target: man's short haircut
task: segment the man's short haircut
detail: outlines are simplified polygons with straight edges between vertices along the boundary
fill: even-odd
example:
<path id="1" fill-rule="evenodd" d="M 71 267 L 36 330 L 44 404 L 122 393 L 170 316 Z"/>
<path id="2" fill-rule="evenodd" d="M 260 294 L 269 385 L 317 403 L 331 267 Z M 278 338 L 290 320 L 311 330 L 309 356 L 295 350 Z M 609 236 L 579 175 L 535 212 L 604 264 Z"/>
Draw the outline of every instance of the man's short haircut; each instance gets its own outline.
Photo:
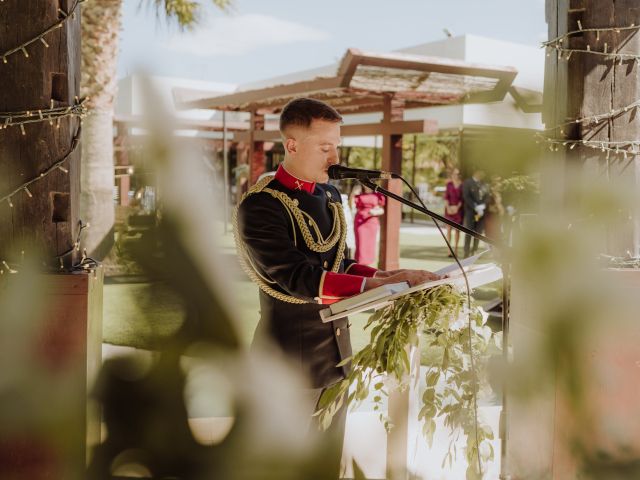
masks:
<path id="1" fill-rule="evenodd" d="M 342 117 L 333 107 L 321 101 L 305 97 L 294 99 L 287 103 L 280 114 L 279 128 L 281 133 L 284 134 L 286 129 L 291 126 L 297 126 L 305 128 L 309 128 L 313 120 L 322 120 L 332 122 L 342 122 Z"/>

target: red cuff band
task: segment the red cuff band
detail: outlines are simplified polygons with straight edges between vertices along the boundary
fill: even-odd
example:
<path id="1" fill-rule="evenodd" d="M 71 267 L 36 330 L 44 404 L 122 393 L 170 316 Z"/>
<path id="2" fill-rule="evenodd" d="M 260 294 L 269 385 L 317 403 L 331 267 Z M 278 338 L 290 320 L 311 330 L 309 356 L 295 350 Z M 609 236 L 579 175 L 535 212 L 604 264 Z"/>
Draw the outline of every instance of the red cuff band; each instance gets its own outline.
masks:
<path id="1" fill-rule="evenodd" d="M 330 304 L 343 298 L 352 296 L 361 293 L 363 278 L 362 276 L 329 272 L 324 272 L 320 284 L 319 299 L 321 304 Z"/>
<path id="2" fill-rule="evenodd" d="M 348 273 L 352 275 L 356 275 L 366 277 L 373 277 L 378 270 L 378 269 L 361 264 L 353 263 L 346 269 L 345 273 Z"/>

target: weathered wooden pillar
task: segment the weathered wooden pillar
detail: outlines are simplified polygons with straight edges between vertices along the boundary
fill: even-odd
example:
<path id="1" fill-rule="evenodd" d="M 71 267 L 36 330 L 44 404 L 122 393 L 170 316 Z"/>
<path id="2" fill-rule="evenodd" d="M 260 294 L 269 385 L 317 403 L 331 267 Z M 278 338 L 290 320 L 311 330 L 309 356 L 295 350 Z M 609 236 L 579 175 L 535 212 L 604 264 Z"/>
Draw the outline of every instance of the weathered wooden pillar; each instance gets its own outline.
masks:
<path id="1" fill-rule="evenodd" d="M 90 406 L 86 395 L 101 359 L 102 270 L 69 273 L 46 273 L 77 264 L 80 255 L 75 247 L 78 233 L 80 177 L 80 121 L 76 107 L 80 78 L 80 6 L 77 0 L 22 0 L 0 2 L 0 112 L 7 127 L 0 130 L 0 259 L 7 262 L 0 267 L 3 274 L 0 295 L 0 350 L 5 353 L 0 359 L 0 371 L 7 372 L 20 364 L 20 373 L 3 377 L 5 394 L 0 406 L 0 478 L 27 480 L 42 478 L 80 480 L 84 475 L 88 444 L 98 442 L 100 435 L 100 413 Z M 26 264 L 41 266 L 44 272 L 33 275 Z M 19 400 L 19 408 L 11 410 L 13 396 Z M 17 273 L 7 275 L 7 263 Z"/>
<path id="2" fill-rule="evenodd" d="M 412 150 L 412 164 L 411 179 L 410 181 L 412 186 L 415 186 L 416 182 L 417 158 L 417 135 L 413 135 Z M 410 214 L 410 222 L 414 224 L 414 216 L 415 212 L 414 209 L 411 209 Z"/>
<path id="3" fill-rule="evenodd" d="M 616 111 L 636 102 L 640 96 L 640 80 L 638 74 L 638 62 L 630 58 L 610 59 L 594 54 L 582 54 L 568 61 L 569 75 L 579 84 L 582 79 L 582 95 L 575 98 L 576 104 L 570 111 L 575 112 L 581 117 L 606 114 Z M 581 159 L 592 174 L 606 182 L 611 191 L 633 191 L 638 187 L 634 173 L 637 157 L 625 155 L 624 151 L 639 150 L 624 143 L 619 145 L 611 142 L 621 142 L 640 141 L 640 122 L 637 108 L 631 108 L 595 124 L 586 121 L 578 125 L 577 138 L 590 141 L 604 142 L 605 150 L 584 147 L 577 150 L 576 155 Z M 636 0 L 584 0 L 584 10 L 575 19 L 569 18 L 569 30 L 578 29 L 578 20 L 583 28 L 614 27 L 640 24 L 640 6 Z M 589 32 L 573 37 L 569 43 L 574 48 L 588 48 L 595 51 L 608 51 L 636 55 L 640 54 L 640 34 L 636 29 L 615 31 Z M 607 233 L 605 252 L 614 255 L 624 255 L 638 247 L 633 245 L 633 222 L 628 222 L 624 228 L 616 218 L 616 212 L 611 212 L 612 222 Z M 625 213 L 623 219 L 628 219 L 629 215 Z"/>
<path id="4" fill-rule="evenodd" d="M 54 164 L 69 154 L 68 158 L 62 165 L 0 203 L 0 258 L 9 262 L 20 259 L 16 255 L 27 248 L 49 261 L 70 249 L 74 244 L 78 230 L 79 206 L 78 198 L 80 176 L 79 165 L 80 147 L 72 151 L 73 140 L 78 134 L 80 122 L 76 116 L 65 116 L 51 122 L 45 121 L 17 125 L 25 116 L 3 121 L 7 125 L 14 125 L 0 130 L 0 198 L 4 198 L 29 180 L 37 178 Z M 63 26 L 39 38 L 44 31 L 64 18 L 57 7 L 68 13 L 74 1 L 27 0 L 19 2 L 4 2 L 0 10 L 0 23 L 2 30 L 0 37 L 0 55 L 35 38 L 35 42 L 12 54 L 0 59 L 0 112 L 28 112 L 32 114 L 31 120 L 39 119 L 38 110 L 45 111 L 52 108 L 72 106 L 79 91 L 80 67 L 80 23 L 79 12 L 64 22 Z M 78 255 L 75 251 L 62 259 L 65 266 L 69 267 Z"/>
<path id="5" fill-rule="evenodd" d="M 381 227 L 379 258 L 379 268 L 386 270 L 393 270 L 399 267 L 399 235 L 401 220 L 401 203 L 393 201 L 386 204 L 385 214 L 382 218 Z M 382 137 L 382 170 L 394 173 L 401 174 L 402 164 L 402 135 L 385 133 Z M 395 121 L 403 121 L 403 104 L 394 100 L 392 96 L 384 96 L 383 124 L 389 125 Z M 398 179 L 386 180 L 386 188 L 397 195 L 402 195 L 402 182 Z"/>
<path id="6" fill-rule="evenodd" d="M 265 172 L 266 162 L 266 158 L 264 146 L 264 141 L 257 140 L 255 136 L 255 131 L 264 131 L 264 116 L 252 110 L 250 120 L 250 151 L 249 155 L 250 161 L 250 186 L 256 183 L 259 176 Z"/>
<path id="7" fill-rule="evenodd" d="M 615 27 L 638 25 L 640 6 L 633 0 L 616 1 L 574 0 L 547 0 L 547 17 L 550 39 L 557 38 L 571 31 L 576 32 L 547 50 L 543 121 L 547 128 L 559 126 L 575 119 L 601 117 L 598 121 L 589 120 L 566 125 L 549 133 L 559 141 L 575 141 L 588 143 L 576 145 L 573 149 L 559 148 L 547 155 L 547 163 L 555 168 L 544 169 L 541 184 L 543 210 L 552 211 L 565 204 L 569 182 L 577 182 L 576 174 L 579 170 L 587 182 L 594 178 L 609 184 L 612 191 L 631 191 L 638 186 L 635 172 L 638 156 L 630 153 L 639 150 L 627 142 L 637 141 L 640 136 L 640 124 L 637 107 L 617 112 L 640 99 L 640 81 L 638 75 L 638 62 L 632 58 L 616 57 L 615 54 L 637 55 L 640 50 L 640 35 L 636 29 L 615 31 Z M 619 221 L 613 231 L 609 231 L 606 240 L 607 253 L 621 255 L 639 248 L 634 242 L 634 221 L 621 230 Z M 611 57 L 586 52 L 582 50 L 614 53 Z"/>
<path id="8" fill-rule="evenodd" d="M 580 186 L 584 196 L 604 187 L 611 192 L 632 192 L 638 188 L 638 142 L 640 130 L 637 107 L 625 108 L 640 99 L 640 83 L 637 57 L 640 53 L 640 6 L 636 0 L 546 0 L 546 14 L 550 39 L 565 38 L 550 44 L 546 61 L 543 120 L 549 137 L 541 178 L 541 215 L 554 215 L 578 201 L 576 186 Z M 555 389 L 528 402 L 510 394 L 507 406 L 508 429 L 507 454 L 504 472 L 514 478 L 535 477 L 557 479 L 580 477 L 575 438 L 568 438 L 576 412 L 566 409 L 566 398 L 559 385 Z M 580 366 L 591 375 L 583 388 L 593 415 L 600 425 L 621 425 L 628 429 L 624 452 L 636 452 L 640 447 L 640 438 L 636 424 L 620 422 L 619 418 L 632 419 L 638 402 L 638 389 L 629 388 L 638 369 L 628 358 L 638 358 L 638 333 L 635 322 L 620 318 L 625 310 L 612 307 L 610 317 L 601 319 L 608 327 L 595 339 L 589 339 Z M 532 302 L 530 284 L 522 286 L 516 275 L 512 289 L 512 318 L 509 337 L 515 359 L 531 348 L 531 341 L 540 342 L 541 335 L 548 335 Z M 629 221 L 629 209 L 623 212 L 607 211 L 605 215 L 615 220 L 602 244 L 603 253 L 620 255 L 633 248 L 633 221 Z M 589 435 L 585 447 L 598 451 L 598 457 L 608 459 L 602 464 L 616 465 L 619 460 L 608 446 L 615 444 L 608 438 L 613 429 L 603 429 L 599 434 Z M 621 288 L 637 288 L 637 280 L 627 282 L 635 271 L 611 273 L 611 280 L 619 276 Z"/>

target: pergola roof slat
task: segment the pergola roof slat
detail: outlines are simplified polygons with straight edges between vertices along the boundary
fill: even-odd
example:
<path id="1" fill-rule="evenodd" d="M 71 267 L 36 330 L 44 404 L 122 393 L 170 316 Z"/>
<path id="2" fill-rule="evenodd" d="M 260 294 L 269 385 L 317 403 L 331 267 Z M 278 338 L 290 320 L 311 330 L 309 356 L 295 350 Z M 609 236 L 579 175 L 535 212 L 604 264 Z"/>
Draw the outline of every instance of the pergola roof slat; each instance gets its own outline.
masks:
<path id="1" fill-rule="evenodd" d="M 262 113 L 278 113 L 290 99 L 301 96 L 310 96 L 323 100 L 339 109 L 344 113 L 360 113 L 383 110 L 383 97 L 390 95 L 406 100 L 405 108 L 458 104 L 466 102 L 485 102 L 502 100 L 517 73 L 514 68 L 488 66 L 452 59 L 397 53 L 379 54 L 350 49 L 345 54 L 334 77 L 323 76 L 312 79 L 205 98 L 183 94 L 175 98 L 182 98 L 179 107 L 236 111 L 252 111 Z"/>

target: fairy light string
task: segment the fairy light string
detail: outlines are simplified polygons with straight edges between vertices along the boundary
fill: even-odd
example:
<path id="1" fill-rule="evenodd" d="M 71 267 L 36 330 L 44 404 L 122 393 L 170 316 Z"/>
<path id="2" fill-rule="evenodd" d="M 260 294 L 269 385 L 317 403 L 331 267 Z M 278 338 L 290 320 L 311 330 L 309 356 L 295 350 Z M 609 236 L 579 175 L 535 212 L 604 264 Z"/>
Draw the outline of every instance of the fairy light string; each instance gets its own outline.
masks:
<path id="1" fill-rule="evenodd" d="M 30 198 L 32 197 L 29 186 L 45 178 L 54 171 L 59 170 L 66 174 L 69 170 L 63 165 L 75 151 L 80 141 L 82 127 L 80 125 L 72 141 L 70 149 L 64 157 L 54 163 L 35 177 L 25 182 L 6 195 L 0 198 L 0 203 L 7 201 L 10 207 L 14 207 L 12 200 L 13 197 L 23 192 L 25 194 Z"/>
<path id="2" fill-rule="evenodd" d="M 603 121 L 609 121 L 636 109 L 640 106 L 640 99 L 627 105 L 601 114 L 584 116 L 543 130 L 547 135 L 537 134 L 537 142 L 546 142 L 551 150 L 558 150 L 560 146 L 568 146 L 571 150 L 578 145 L 606 152 L 608 157 L 611 153 L 624 155 L 625 159 L 629 155 L 636 156 L 640 154 L 640 141 L 636 140 L 620 141 L 574 140 L 559 138 L 566 135 L 565 129 L 572 125 L 591 126 L 597 126 Z M 627 26 L 583 28 L 582 23 L 578 20 L 576 29 L 542 43 L 542 47 L 547 49 L 547 57 L 555 49 L 559 59 L 564 58 L 568 61 L 572 54 L 577 52 L 601 56 L 622 62 L 626 60 L 640 61 L 640 54 L 626 53 L 610 50 L 608 42 L 603 41 L 602 50 L 591 49 L 591 44 L 587 44 L 585 49 L 568 48 L 564 46 L 565 42 L 573 37 L 587 33 L 595 33 L 595 41 L 599 44 L 601 34 L 610 33 L 619 34 L 623 32 L 636 32 L 640 29 L 640 25 L 631 24 Z"/>
<path id="3" fill-rule="evenodd" d="M 613 119 L 617 118 L 619 116 L 634 110 L 640 107 L 640 100 L 637 100 L 623 107 L 610 110 L 609 112 L 595 115 L 590 115 L 582 117 L 551 127 L 545 129 L 544 132 L 553 132 L 560 129 L 560 135 L 564 135 L 564 128 L 572 125 L 579 124 L 598 125 L 601 121 Z"/>
<path id="4" fill-rule="evenodd" d="M 81 220 L 78 220 L 77 227 L 77 232 L 75 240 L 72 246 L 64 252 L 53 257 L 54 262 L 59 262 L 59 270 L 64 270 L 64 259 L 68 256 L 75 252 L 80 251 L 81 238 L 84 230 L 89 227 L 89 223 L 85 223 Z M 83 249 L 81 259 L 70 267 L 69 271 L 94 271 L 99 265 L 97 261 L 87 255 L 86 249 Z M 14 274 L 19 273 L 19 269 L 24 263 L 24 250 L 21 254 L 22 259 L 20 263 L 9 263 L 4 259 L 0 259 L 0 276 L 6 274 Z"/>
<path id="5" fill-rule="evenodd" d="M 51 107 L 44 109 L 35 109 L 13 112 L 0 112 L 0 131 L 13 127 L 20 128 L 22 134 L 26 135 L 25 125 L 42 122 L 47 122 L 53 126 L 55 121 L 56 128 L 59 128 L 61 119 L 71 117 L 84 118 L 88 113 L 86 106 L 87 98 L 80 99 L 75 96 L 75 104 L 66 106 L 54 106 L 54 101 L 51 99 Z"/>
<path id="6" fill-rule="evenodd" d="M 87 0 L 76 0 L 73 5 L 70 11 L 66 12 L 58 7 L 58 12 L 61 17 L 59 21 L 55 23 L 39 34 L 19 45 L 0 54 L 1 61 L 0 65 L 8 63 L 8 57 L 21 52 L 25 58 L 29 59 L 29 54 L 28 47 L 32 47 L 36 43 L 42 44 L 45 48 L 49 48 L 49 45 L 45 38 L 46 35 L 63 27 L 66 22 L 70 19 L 75 19 L 77 7 Z"/>
<path id="7" fill-rule="evenodd" d="M 628 53 L 612 50 L 611 51 L 608 42 L 603 42 L 600 50 L 593 49 L 590 43 L 584 48 L 570 48 L 565 46 L 565 42 L 578 35 L 582 35 L 586 33 L 595 33 L 595 42 L 600 44 L 600 34 L 607 33 L 619 34 L 623 32 L 636 32 L 640 29 L 640 25 L 631 24 L 627 26 L 613 27 L 603 27 L 583 28 L 581 21 L 577 20 L 578 29 L 571 31 L 542 43 L 541 47 L 547 49 L 547 57 L 555 50 L 559 60 L 564 59 L 569 60 L 574 53 L 595 55 L 603 57 L 608 60 L 617 61 L 621 64 L 625 61 L 640 61 L 640 54 Z"/>
<path id="8" fill-rule="evenodd" d="M 34 177 L 0 198 L 0 203 L 7 202 L 9 206 L 13 207 L 12 199 L 17 195 L 23 193 L 29 198 L 34 198 L 29 188 L 33 184 L 47 177 L 53 172 L 59 170 L 66 174 L 70 171 L 64 165 L 76 150 L 80 142 L 82 128 L 81 121 L 87 114 L 87 109 L 85 105 L 87 98 L 81 100 L 76 96 L 74 105 L 58 106 L 51 100 L 50 108 L 44 108 L 13 112 L 0 112 L 0 131 L 14 127 L 19 128 L 22 134 L 26 135 L 25 125 L 41 122 L 46 122 L 59 128 L 61 119 L 71 117 L 79 117 L 80 123 L 71 143 L 69 150 L 64 156 Z M 68 11 L 58 8 L 59 20 L 37 35 L 10 49 L 0 53 L 0 68 L 8 62 L 9 57 L 21 53 L 24 59 L 30 59 L 29 49 L 34 48 L 35 44 L 40 44 L 46 48 L 50 47 L 46 38 L 49 34 L 62 28 L 70 20 L 75 19 L 79 5 L 87 0 L 75 0 L 72 6 Z M 60 268 L 63 269 L 63 259 L 74 252 L 80 250 L 80 242 L 82 231 L 90 225 L 79 221 L 77 234 L 74 244 L 66 251 L 54 257 L 60 264 Z M 87 270 L 95 267 L 96 262 L 84 253 L 80 262 L 72 266 L 72 270 Z M 0 259 L 0 275 L 18 273 L 18 269 L 4 259 Z"/>

